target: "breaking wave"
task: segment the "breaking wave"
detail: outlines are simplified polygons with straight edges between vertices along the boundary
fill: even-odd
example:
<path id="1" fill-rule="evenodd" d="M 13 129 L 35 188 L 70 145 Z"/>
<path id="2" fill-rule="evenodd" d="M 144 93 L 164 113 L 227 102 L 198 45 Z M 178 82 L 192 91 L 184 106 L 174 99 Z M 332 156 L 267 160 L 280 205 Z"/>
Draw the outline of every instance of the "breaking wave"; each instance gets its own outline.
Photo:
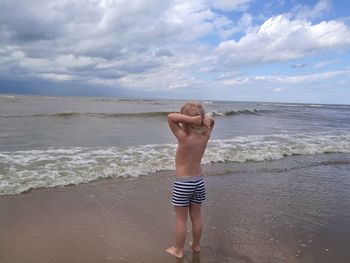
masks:
<path id="1" fill-rule="evenodd" d="M 18 194 L 34 188 L 64 186 L 64 185 L 85 183 L 103 178 L 136 177 L 153 173 L 158 171 L 174 169 L 174 159 L 176 144 L 151 144 L 145 145 L 122 147 L 94 148 L 85 147 L 51 148 L 44 150 L 36 150 L 5 152 L 0 152 L 0 194 Z M 203 159 L 203 164 L 223 162 L 240 162 L 278 160 L 286 156 L 328 153 L 350 153 L 350 134 L 332 134 L 320 133 L 316 134 L 306 133 L 304 134 L 290 134 L 256 135 L 235 137 L 231 139 L 210 141 L 208 148 Z"/>

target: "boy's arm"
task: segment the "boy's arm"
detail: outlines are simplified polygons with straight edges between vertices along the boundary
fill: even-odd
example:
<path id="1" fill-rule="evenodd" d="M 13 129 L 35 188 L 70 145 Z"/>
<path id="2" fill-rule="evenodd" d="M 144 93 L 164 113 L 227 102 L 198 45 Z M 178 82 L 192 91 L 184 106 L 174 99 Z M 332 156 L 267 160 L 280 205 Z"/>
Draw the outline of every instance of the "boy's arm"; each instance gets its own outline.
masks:
<path id="1" fill-rule="evenodd" d="M 189 124 L 198 125 L 198 126 L 202 124 L 202 119 L 204 119 L 200 116 L 189 116 L 177 113 L 171 113 L 169 114 L 168 115 L 168 120 L 169 126 L 172 131 L 174 134 L 178 139 L 182 137 L 186 136 L 186 132 L 184 130 L 180 125 L 180 123 L 184 123 Z"/>

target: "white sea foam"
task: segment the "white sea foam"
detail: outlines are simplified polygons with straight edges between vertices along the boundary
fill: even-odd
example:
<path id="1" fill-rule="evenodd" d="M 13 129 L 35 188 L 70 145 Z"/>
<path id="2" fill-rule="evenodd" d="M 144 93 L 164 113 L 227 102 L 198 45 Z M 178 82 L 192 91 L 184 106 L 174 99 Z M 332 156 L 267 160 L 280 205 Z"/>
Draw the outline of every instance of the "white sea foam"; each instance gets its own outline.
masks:
<path id="1" fill-rule="evenodd" d="M 320 108 L 324 107 L 324 105 L 316 104 L 311 104 L 307 106 L 315 108 Z"/>
<path id="2" fill-rule="evenodd" d="M 103 178 L 136 177 L 153 173 L 157 171 L 174 169 L 174 158 L 176 145 L 170 144 L 154 144 L 125 147 L 92 148 L 84 147 L 75 147 L 54 149 L 5 152 L 0 152 L 0 194 L 17 194 L 28 190 L 32 188 L 61 186 L 71 184 L 78 184 Z M 241 162 L 277 160 L 290 155 L 296 155 L 327 153 L 350 153 L 350 134 L 331 134 L 321 133 L 315 134 L 306 133 L 302 134 L 283 134 L 242 136 L 224 140 L 214 140 L 209 143 L 208 148 L 203 159 L 204 164 L 219 162 Z"/>

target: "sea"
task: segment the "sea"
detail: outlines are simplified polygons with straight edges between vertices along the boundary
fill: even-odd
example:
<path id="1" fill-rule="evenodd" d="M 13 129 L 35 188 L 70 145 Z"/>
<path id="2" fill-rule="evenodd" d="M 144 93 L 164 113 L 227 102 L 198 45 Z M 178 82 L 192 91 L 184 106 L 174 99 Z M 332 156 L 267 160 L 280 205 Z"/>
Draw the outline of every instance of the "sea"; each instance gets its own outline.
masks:
<path id="1" fill-rule="evenodd" d="M 46 188 L 80 184 L 105 178 L 139 178 L 143 176 L 152 176 L 156 171 L 174 170 L 176 143 L 176 139 L 168 128 L 167 113 L 178 112 L 185 100 L 147 99 L 128 99 L 89 97 L 62 97 L 15 95 L 0 95 L 0 195 L 14 195 L 38 188 Z M 282 164 L 273 172 L 286 173 L 284 160 L 299 156 L 298 161 L 293 163 L 298 167 L 325 167 L 335 165 L 350 167 L 350 105 L 309 104 L 257 102 L 221 101 L 201 101 L 207 113 L 215 119 L 215 127 L 203 160 L 204 165 L 215 163 L 230 163 L 234 167 L 248 168 L 239 164 L 278 162 Z"/>

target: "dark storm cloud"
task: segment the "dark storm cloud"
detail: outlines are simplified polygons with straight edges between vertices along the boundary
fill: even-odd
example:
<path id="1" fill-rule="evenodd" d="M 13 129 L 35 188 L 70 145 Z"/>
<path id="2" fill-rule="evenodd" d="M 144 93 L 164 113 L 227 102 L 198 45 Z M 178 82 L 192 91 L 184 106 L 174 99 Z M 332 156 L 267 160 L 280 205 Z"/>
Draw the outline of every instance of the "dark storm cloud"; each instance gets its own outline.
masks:
<path id="1" fill-rule="evenodd" d="M 62 15 L 58 16 L 53 13 L 47 12 L 47 4 L 43 1 L 5 1 L 0 1 L 0 16 L 1 32 L 2 36 L 7 36 L 8 40 L 12 40 L 20 43 L 27 41 L 43 40 L 52 39 L 58 36 L 62 30 L 62 23 L 65 19 Z"/>
<path id="2" fill-rule="evenodd" d="M 7 38 L 7 40 L 22 46 L 23 42 L 30 41 L 53 40 L 59 37 L 66 37 L 75 26 L 73 25 L 92 24 L 97 22 L 102 18 L 103 14 L 102 10 L 98 7 L 97 2 L 88 1 L 56 1 L 34 0 L 29 1 L 25 0 L 2 0 L 0 3 L 0 14 L 1 34 Z M 74 39 L 73 35 L 69 36 Z"/>
<path id="3" fill-rule="evenodd" d="M 102 85 L 95 85 L 74 81 L 69 82 L 64 85 L 59 81 L 48 80 L 46 79 L 34 77 L 29 77 L 18 79 L 9 78 L 5 78 L 0 76 L 0 85 L 2 93 L 23 94 L 45 95 L 60 96 L 79 96 L 83 94 L 85 96 L 106 96 L 127 97 L 131 95 L 129 91 L 125 89 L 118 87 L 110 87 Z M 137 93 L 133 94 L 136 95 Z"/>

